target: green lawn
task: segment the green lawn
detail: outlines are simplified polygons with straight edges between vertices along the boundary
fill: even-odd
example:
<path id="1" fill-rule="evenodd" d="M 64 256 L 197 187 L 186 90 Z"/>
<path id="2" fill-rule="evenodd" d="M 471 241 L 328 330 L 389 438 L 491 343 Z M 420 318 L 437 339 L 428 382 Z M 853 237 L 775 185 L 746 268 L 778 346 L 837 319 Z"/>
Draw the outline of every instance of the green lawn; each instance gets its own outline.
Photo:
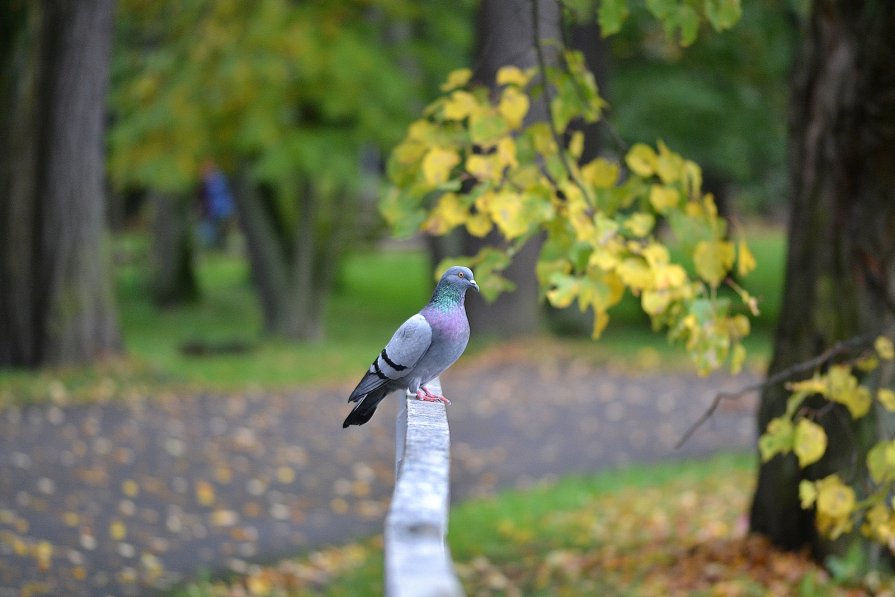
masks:
<path id="1" fill-rule="evenodd" d="M 357 252 L 347 255 L 337 276 L 338 282 L 326 311 L 326 338 L 320 342 L 299 344 L 263 335 L 261 313 L 251 285 L 247 263 L 237 255 L 226 253 L 201 253 L 197 269 L 203 297 L 195 304 L 161 310 L 152 303 L 147 287 L 147 250 L 145 237 L 132 233 L 116 238 L 116 290 L 127 356 L 89 367 L 46 370 L 38 372 L 0 371 L 0 403 L 67 399 L 92 400 L 184 387 L 236 391 L 251 387 L 279 388 L 323 381 L 353 380 L 400 323 L 427 299 L 432 287 L 426 255 L 420 251 L 394 250 Z M 611 314 L 612 321 L 599 342 L 573 337 L 566 343 L 569 348 L 603 362 L 619 361 L 647 366 L 687 367 L 684 353 L 669 346 L 663 335 L 652 333 L 635 297 L 628 296 Z M 758 228 L 750 234 L 751 245 L 760 265 L 743 283 L 762 300 L 762 313 L 746 346 L 762 362 L 769 353 L 771 327 L 777 315 L 782 278 L 784 237 L 778 229 Z M 239 354 L 184 355 L 180 347 L 189 342 L 212 344 L 239 343 L 249 349 Z M 493 343 L 474 334 L 469 354 Z"/>

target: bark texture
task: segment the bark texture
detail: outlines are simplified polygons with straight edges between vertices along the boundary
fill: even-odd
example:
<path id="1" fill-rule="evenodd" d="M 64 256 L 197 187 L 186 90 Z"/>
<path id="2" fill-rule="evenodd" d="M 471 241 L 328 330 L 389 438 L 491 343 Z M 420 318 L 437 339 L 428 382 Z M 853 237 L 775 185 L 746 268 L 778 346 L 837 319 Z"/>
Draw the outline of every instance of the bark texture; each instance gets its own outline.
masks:
<path id="1" fill-rule="evenodd" d="M 816 0 L 813 5 L 793 74 L 789 128 L 791 196 L 789 243 L 784 298 L 769 375 L 818 354 L 835 343 L 854 336 L 879 332 L 892 325 L 895 270 L 895 34 L 895 0 L 858 1 L 846 0 Z M 770 537 L 776 544 L 790 549 L 810 544 L 820 559 L 858 540 L 854 535 L 834 544 L 820 539 L 814 531 L 813 515 L 799 507 L 798 484 L 802 478 L 819 478 L 836 471 L 853 483 L 866 473 L 852 451 L 866 449 L 878 435 L 872 416 L 855 424 L 844 409 L 837 407 L 821 420 L 831 440 L 826 457 L 806 471 L 799 470 L 794 458 L 778 456 L 761 467 L 751 512 L 751 528 Z M 770 419 L 784 412 L 787 393 L 781 385 L 765 390 L 758 414 L 758 428 L 763 431 Z"/>
<path id="2" fill-rule="evenodd" d="M 114 4 L 112 0 L 86 0 L 75 2 L 48 0 L 39 4 L 24 3 L 21 25 L 3 58 L 4 79 L 2 127 L 11 134 L 0 137 L 3 170 L 0 176 L 1 267 L 0 280 L 0 365 L 31 366 L 88 362 L 120 349 L 120 339 L 111 290 L 108 244 L 105 232 L 104 145 L 105 95 L 108 81 Z"/>
<path id="3" fill-rule="evenodd" d="M 482 0 L 477 17 L 476 61 L 473 78 L 482 84 L 493 85 L 497 71 L 501 66 L 512 65 L 526 68 L 537 65 L 535 45 L 536 31 L 534 24 L 532 2 L 536 3 L 538 22 L 537 30 L 542 41 L 561 39 L 559 4 L 550 0 Z M 532 239 L 515 257 L 504 275 L 518 286 L 514 292 L 502 294 L 492 305 L 480 301 L 471 301 L 466 305 L 471 327 L 481 334 L 505 336 L 536 331 L 539 324 L 540 314 L 537 277 L 535 266 L 542 241 L 539 237 Z M 462 231 L 462 252 L 474 256 L 483 246 L 501 243 L 500 237 L 494 232 L 484 239 L 475 238 Z M 546 120 L 548 112 L 543 102 L 534 102 L 526 121 Z M 555 54 L 556 45 L 545 44 L 544 49 L 550 61 Z"/>

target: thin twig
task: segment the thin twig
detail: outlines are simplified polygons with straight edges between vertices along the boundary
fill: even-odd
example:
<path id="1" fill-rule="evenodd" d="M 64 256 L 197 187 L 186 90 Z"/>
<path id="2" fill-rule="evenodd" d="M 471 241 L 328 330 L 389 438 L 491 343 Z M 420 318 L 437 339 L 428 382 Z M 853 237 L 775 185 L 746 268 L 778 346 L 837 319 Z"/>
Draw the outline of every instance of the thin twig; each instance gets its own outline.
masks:
<path id="1" fill-rule="evenodd" d="M 872 343 L 881 334 L 877 334 L 857 336 L 837 343 L 813 358 L 797 363 L 770 376 L 762 382 L 746 386 L 736 391 L 728 392 L 721 392 L 716 394 L 712 402 L 705 412 L 690 426 L 676 445 L 674 449 L 680 449 L 701 426 L 713 416 L 723 400 L 738 399 L 751 392 L 758 391 L 789 379 L 794 375 L 812 370 L 841 354 Z"/>

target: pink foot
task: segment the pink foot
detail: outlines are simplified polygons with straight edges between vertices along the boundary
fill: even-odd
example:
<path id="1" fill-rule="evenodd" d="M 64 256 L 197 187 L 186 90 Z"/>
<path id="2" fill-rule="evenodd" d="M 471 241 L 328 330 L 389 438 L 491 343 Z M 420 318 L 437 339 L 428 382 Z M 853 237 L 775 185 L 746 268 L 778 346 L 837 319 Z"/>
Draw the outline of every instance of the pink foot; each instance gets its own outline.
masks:
<path id="1" fill-rule="evenodd" d="M 417 391 L 417 398 L 422 401 L 433 402 L 441 402 L 449 406 L 450 402 L 446 397 L 432 393 L 428 388 L 422 387 Z"/>

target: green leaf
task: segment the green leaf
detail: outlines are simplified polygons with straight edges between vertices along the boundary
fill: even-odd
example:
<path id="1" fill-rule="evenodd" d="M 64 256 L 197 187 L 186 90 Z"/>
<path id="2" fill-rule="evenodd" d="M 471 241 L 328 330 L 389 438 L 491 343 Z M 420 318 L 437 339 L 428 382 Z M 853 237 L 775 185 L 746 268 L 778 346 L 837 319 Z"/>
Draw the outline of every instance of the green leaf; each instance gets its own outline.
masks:
<path id="1" fill-rule="evenodd" d="M 597 12 L 597 17 L 603 37 L 617 33 L 629 15 L 628 0 L 601 0 Z"/>
<path id="2" fill-rule="evenodd" d="M 488 147 L 495 145 L 503 137 L 509 132 L 510 128 L 509 124 L 506 119 L 497 114 L 486 112 L 475 113 L 470 116 L 469 129 L 470 137 L 473 143 Z"/>
<path id="3" fill-rule="evenodd" d="M 576 277 L 557 272 L 550 277 L 551 288 L 546 295 L 551 305 L 560 309 L 570 306 L 577 296 L 580 289 L 580 279 Z"/>
<path id="4" fill-rule="evenodd" d="M 889 441 L 883 441 L 876 444 L 868 451 L 866 459 L 868 470 L 873 480 L 877 483 L 889 482 L 895 478 L 895 442 Z"/>
<path id="5" fill-rule="evenodd" d="M 742 13 L 742 9 L 740 0 L 705 0 L 704 5 L 704 12 L 707 19 L 716 31 L 721 31 L 730 28 L 740 20 Z"/>
<path id="6" fill-rule="evenodd" d="M 794 428 L 791 420 L 786 417 L 778 417 L 771 420 L 768 425 L 766 430 L 759 439 L 758 446 L 763 463 L 769 461 L 774 455 L 788 453 L 793 449 L 794 435 Z"/>

